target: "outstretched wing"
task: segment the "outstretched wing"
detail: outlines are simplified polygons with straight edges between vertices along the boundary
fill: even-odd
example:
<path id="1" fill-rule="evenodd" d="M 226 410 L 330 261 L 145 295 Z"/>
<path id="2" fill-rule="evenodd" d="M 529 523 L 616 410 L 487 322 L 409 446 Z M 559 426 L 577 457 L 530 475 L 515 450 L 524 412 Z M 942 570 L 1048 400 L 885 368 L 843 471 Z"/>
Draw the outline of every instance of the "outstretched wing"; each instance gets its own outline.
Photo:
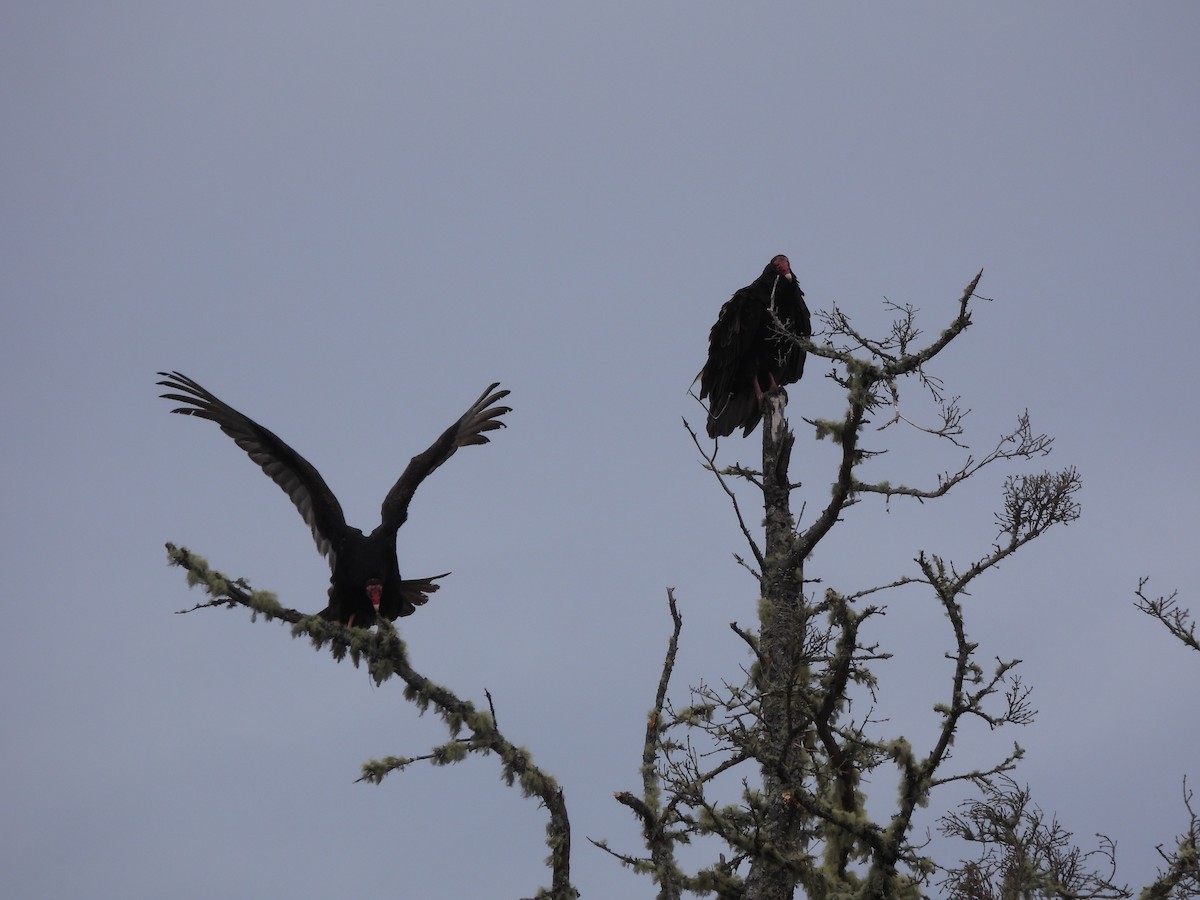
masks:
<path id="1" fill-rule="evenodd" d="M 509 390 L 497 390 L 499 383 L 492 383 L 460 418 L 442 433 L 428 449 L 413 458 L 383 501 L 381 512 L 382 520 L 381 528 L 396 530 L 404 523 L 412 496 L 425 478 L 463 446 L 489 443 L 486 433 L 506 426 L 498 418 L 511 411 L 510 407 L 494 405 L 509 394 Z"/>
<path id="2" fill-rule="evenodd" d="M 195 416 L 213 421 L 287 494 L 311 530 L 319 552 L 328 558 L 331 566 L 335 563 L 334 548 L 347 528 L 340 504 L 315 468 L 275 434 L 225 403 L 193 380 L 178 372 L 158 372 L 164 379 L 159 385 L 181 393 L 165 393 L 161 397 L 189 405 L 173 409 L 174 413 Z"/>

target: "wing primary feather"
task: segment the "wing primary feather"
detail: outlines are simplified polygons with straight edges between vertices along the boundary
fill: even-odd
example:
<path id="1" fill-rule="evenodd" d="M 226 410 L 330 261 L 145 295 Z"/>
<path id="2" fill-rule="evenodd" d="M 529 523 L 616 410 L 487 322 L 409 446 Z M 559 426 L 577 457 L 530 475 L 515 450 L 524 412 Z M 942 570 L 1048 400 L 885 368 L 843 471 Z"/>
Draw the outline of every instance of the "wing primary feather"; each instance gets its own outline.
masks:
<path id="1" fill-rule="evenodd" d="M 424 479 L 453 455 L 460 447 L 489 443 L 486 433 L 507 426 L 499 418 L 512 411 L 510 407 L 495 405 L 509 395 L 509 390 L 498 390 L 499 382 L 490 384 L 460 418 L 445 430 L 427 449 L 413 458 L 385 498 L 381 508 L 381 529 L 396 530 L 406 521 L 408 507 L 414 493 Z"/>
<path id="2" fill-rule="evenodd" d="M 336 564 L 334 547 L 346 529 L 344 516 L 339 503 L 318 472 L 309 462 L 275 434 L 222 401 L 194 380 L 178 372 L 158 372 L 164 379 L 157 384 L 179 393 L 163 393 L 162 398 L 189 405 L 175 408 L 170 412 L 198 417 L 212 421 L 241 448 L 260 469 L 285 492 L 310 529 L 319 552 L 329 558 L 331 565 Z"/>

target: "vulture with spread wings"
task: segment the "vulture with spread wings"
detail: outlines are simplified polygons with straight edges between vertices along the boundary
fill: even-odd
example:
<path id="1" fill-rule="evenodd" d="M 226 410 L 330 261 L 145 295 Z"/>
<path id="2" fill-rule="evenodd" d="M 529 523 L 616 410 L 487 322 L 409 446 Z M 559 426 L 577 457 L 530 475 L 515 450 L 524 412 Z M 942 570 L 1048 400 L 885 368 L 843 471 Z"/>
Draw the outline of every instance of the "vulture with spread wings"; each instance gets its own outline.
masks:
<path id="1" fill-rule="evenodd" d="M 410 499 L 423 480 L 463 446 L 490 442 L 486 433 L 505 426 L 499 418 L 511 408 L 495 405 L 510 393 L 492 383 L 467 411 L 424 451 L 413 458 L 382 502 L 381 523 L 368 536 L 347 524 L 339 502 L 314 467 L 274 433 L 232 408 L 193 380 L 178 372 L 160 372 L 160 385 L 178 393 L 163 393 L 162 398 L 186 404 L 171 412 L 208 419 L 216 423 L 288 495 L 311 530 L 319 552 L 328 559 L 331 569 L 328 606 L 318 614 L 322 617 L 363 628 L 371 627 L 379 616 L 389 621 L 412 614 L 439 586 L 434 582 L 446 574 L 419 579 L 401 579 L 396 546 L 398 528 L 406 521 Z"/>
<path id="2" fill-rule="evenodd" d="M 708 398 L 707 432 L 710 437 L 727 436 L 741 426 L 744 436 L 751 434 L 761 418 L 761 398 L 765 393 L 799 381 L 803 373 L 806 353 L 786 336 L 780 333 L 770 314 L 773 309 L 787 333 L 810 339 L 812 332 L 810 314 L 786 256 L 777 254 L 753 283 L 737 291 L 723 306 L 710 332 L 708 358 L 699 376 L 702 399 Z"/>

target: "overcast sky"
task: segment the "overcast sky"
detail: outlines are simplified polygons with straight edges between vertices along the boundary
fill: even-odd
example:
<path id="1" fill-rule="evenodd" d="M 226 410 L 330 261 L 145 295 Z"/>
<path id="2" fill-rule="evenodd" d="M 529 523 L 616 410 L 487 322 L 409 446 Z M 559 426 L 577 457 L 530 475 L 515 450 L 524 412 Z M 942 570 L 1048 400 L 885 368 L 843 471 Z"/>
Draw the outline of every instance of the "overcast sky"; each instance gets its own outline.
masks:
<path id="1" fill-rule="evenodd" d="M 1003 475 L 1076 464 L 1085 479 L 1082 521 L 1049 534 L 977 585 L 964 611 L 983 660 L 1018 657 L 1041 716 L 1030 729 L 964 732 L 953 767 L 988 765 L 1018 741 L 1029 751 L 1017 777 L 1087 845 L 1096 831 L 1117 838 L 1122 878 L 1141 886 L 1184 823 L 1182 777 L 1200 784 L 1199 659 L 1132 607 L 1139 575 L 1199 610 L 1195 287 L 1200 281 L 1200 7 L 1190 3 L 748 4 L 31 3 L 0 8 L 1 376 L 6 642 L 0 661 L 0 884 L 6 897 L 520 897 L 547 883 L 542 810 L 501 784 L 494 758 L 391 776 L 380 788 L 352 783 L 366 758 L 424 752 L 446 734 L 387 686 L 239 610 L 173 614 L 203 598 L 165 565 L 164 541 L 180 542 L 301 611 L 323 607 L 328 571 L 289 501 L 210 423 L 168 415 L 153 373 L 178 368 L 282 436 L 319 468 L 355 525 L 371 529 L 395 476 L 494 379 L 512 390 L 509 428 L 487 446 L 466 448 L 420 487 L 400 537 L 401 568 L 413 577 L 453 571 L 433 601 L 400 625 L 417 669 L 478 702 L 490 689 L 502 728 L 564 785 L 575 831 L 574 878 L 586 897 L 653 896 L 654 889 L 591 847 L 586 836 L 638 851 L 638 826 L 611 793 L 638 787 L 639 745 L 668 633 L 665 587 L 675 586 L 686 623 L 675 686 L 736 677 L 746 655 L 727 623 L 755 621 L 756 586 L 731 556 L 744 549 L 733 515 L 680 423 L 703 415 L 688 393 L 719 305 L 778 253 L 788 253 L 814 311 L 838 305 L 866 330 L 886 329 L 884 299 L 917 305 L 929 336 L 948 324 L 963 286 L 984 267 L 973 325 L 934 368 L 968 408 L 972 449 L 987 450 L 1022 410 L 1057 440 L 1050 460 L 984 474 L 942 505 L 859 504 L 811 562 L 808 575 L 846 592 L 911 573 L 919 549 L 967 562 L 988 549 Z M 897 655 L 881 667 L 880 713 L 921 749 L 945 696 L 950 631 L 931 598 L 916 591 L 895 595 L 868 637 Z M 844 405 L 815 359 L 791 395 L 797 503 L 827 498 L 835 454 L 798 417 L 839 415 Z M 869 434 L 877 477 L 926 482 L 962 459 L 953 449 L 893 429 Z M 755 462 L 759 435 L 722 442 L 721 460 Z M 921 822 L 926 828 L 954 797 L 944 794 Z"/>

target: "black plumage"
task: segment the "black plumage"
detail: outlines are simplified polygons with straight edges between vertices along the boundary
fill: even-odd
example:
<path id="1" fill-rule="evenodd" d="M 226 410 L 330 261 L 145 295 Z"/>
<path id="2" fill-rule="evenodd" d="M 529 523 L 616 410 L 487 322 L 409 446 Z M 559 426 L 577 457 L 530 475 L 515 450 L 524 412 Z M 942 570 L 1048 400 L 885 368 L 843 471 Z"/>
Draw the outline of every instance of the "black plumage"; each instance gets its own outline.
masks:
<path id="1" fill-rule="evenodd" d="M 492 383 L 467 411 L 424 451 L 413 458 L 382 502 L 381 523 L 368 536 L 346 523 L 340 503 L 314 467 L 274 433 L 232 408 L 193 380 L 177 372 L 160 372 L 160 385 L 178 393 L 163 393 L 163 398 L 187 404 L 171 412 L 208 419 L 216 423 L 288 495 L 311 530 L 319 552 L 328 559 L 331 569 L 328 606 L 318 614 L 326 618 L 361 627 L 370 627 L 379 615 L 389 621 L 412 614 L 439 586 L 434 582 L 445 575 L 405 580 L 400 577 L 396 545 L 397 531 L 407 518 L 409 504 L 416 489 L 425 478 L 463 446 L 490 442 L 485 433 L 505 426 L 499 418 L 511 408 L 495 405 L 510 393 Z"/>
<path id="2" fill-rule="evenodd" d="M 761 398 L 764 393 L 799 381 L 803 374 L 806 352 L 779 332 L 769 312 L 773 308 L 787 332 L 807 339 L 812 333 L 810 314 L 786 256 L 776 255 L 754 282 L 738 291 L 723 306 L 710 332 L 708 358 L 700 374 L 701 399 L 708 398 L 707 432 L 710 437 L 727 436 L 740 426 L 746 436 L 753 432 L 761 417 Z"/>

